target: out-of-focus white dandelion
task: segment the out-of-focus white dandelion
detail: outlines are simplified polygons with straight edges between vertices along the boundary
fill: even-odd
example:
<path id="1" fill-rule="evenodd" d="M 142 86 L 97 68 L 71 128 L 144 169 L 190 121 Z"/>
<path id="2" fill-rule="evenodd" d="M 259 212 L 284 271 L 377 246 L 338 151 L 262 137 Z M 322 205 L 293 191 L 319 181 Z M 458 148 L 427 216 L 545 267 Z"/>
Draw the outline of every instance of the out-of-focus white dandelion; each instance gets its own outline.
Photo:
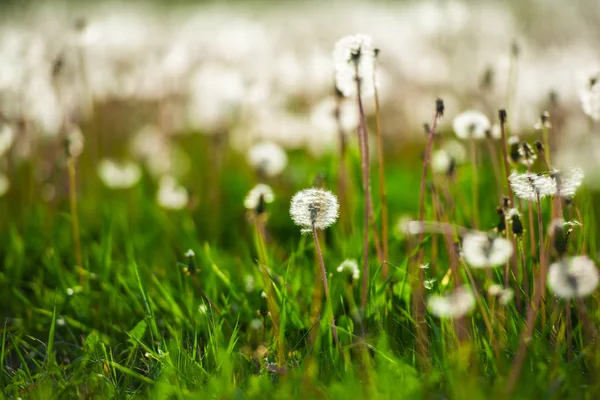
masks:
<path id="1" fill-rule="evenodd" d="M 447 174 L 451 170 L 453 159 L 448 152 L 442 149 L 434 151 L 431 157 L 431 167 L 433 172 L 440 174 Z"/>
<path id="2" fill-rule="evenodd" d="M 345 37 L 339 40 L 334 47 L 333 56 L 336 84 L 338 90 L 346 96 L 351 96 L 356 94 L 357 85 L 355 80 L 359 80 L 361 96 L 368 96 L 374 93 L 374 87 L 373 76 L 376 57 L 376 51 L 373 46 L 372 39 L 369 35 L 361 34 L 353 34 Z"/>
<path id="3" fill-rule="evenodd" d="M 539 130 L 548 129 L 546 128 L 551 128 L 550 117 L 550 115 L 548 111 L 544 111 L 541 115 L 539 121 L 534 125 L 534 129 Z"/>
<path id="4" fill-rule="evenodd" d="M 475 306 L 475 298 L 471 290 L 462 286 L 457 288 L 451 293 L 444 296 L 434 295 L 429 298 L 427 304 L 429 311 L 434 315 L 441 318 L 459 318 L 464 316 L 471 312 Z"/>
<path id="5" fill-rule="evenodd" d="M 537 159 L 537 155 L 533 147 L 526 142 L 521 142 L 518 148 L 519 159 L 518 161 L 522 164 L 526 166 L 530 166 L 534 164 Z"/>
<path id="6" fill-rule="evenodd" d="M 274 194 L 272 189 L 268 184 L 259 183 L 252 188 L 247 195 L 244 200 L 244 207 L 249 210 L 254 210 L 259 214 L 263 212 L 264 205 L 270 203 L 274 201 Z"/>
<path id="7" fill-rule="evenodd" d="M 10 182 L 7 176 L 0 172 L 0 197 L 4 196 L 7 193 L 10 188 Z"/>
<path id="8" fill-rule="evenodd" d="M 481 112 L 473 110 L 468 110 L 456 116 L 453 121 L 453 129 L 457 137 L 464 140 L 471 139 L 479 140 L 487 137 L 491 128 L 490 120 Z"/>
<path id="9" fill-rule="evenodd" d="M 7 124 L 3 124 L 0 130 L 0 157 L 2 157 L 11 147 L 15 139 L 14 129 L 11 125 Z"/>
<path id="10" fill-rule="evenodd" d="M 189 196 L 186 188 L 178 184 L 174 177 L 166 175 L 160 179 L 157 194 L 157 201 L 160 206 L 166 209 L 175 210 L 183 209 L 189 202 Z"/>
<path id="11" fill-rule="evenodd" d="M 561 170 L 557 170 L 550 173 L 550 177 L 554 179 L 555 184 L 556 188 L 556 194 L 563 197 L 573 197 L 578 189 L 581 185 L 584 179 L 584 174 L 582 169 L 578 168 L 571 168 L 573 169 Z"/>
<path id="12" fill-rule="evenodd" d="M 579 87 L 579 96 L 584 113 L 594 120 L 596 121 L 600 120 L 600 71 L 599 71 L 587 78 L 587 80 Z"/>
<path id="13" fill-rule="evenodd" d="M 255 287 L 255 281 L 253 276 L 251 275 L 246 275 L 244 278 L 244 285 L 246 292 L 250 293 L 254 291 Z"/>
<path id="14" fill-rule="evenodd" d="M 505 288 L 501 285 L 497 284 L 493 284 L 488 287 L 488 294 L 493 297 L 497 297 L 500 304 L 502 305 L 506 305 L 511 302 L 514 296 L 514 291 L 510 288 Z"/>
<path id="15" fill-rule="evenodd" d="M 68 296 L 73 296 L 74 292 L 75 293 L 73 289 L 71 288 L 67 288 L 66 292 Z"/>
<path id="16" fill-rule="evenodd" d="M 352 279 L 353 280 L 358 280 L 360 276 L 360 270 L 357 261 L 353 259 L 346 259 L 337 267 L 337 271 L 340 273 L 344 273 L 349 275 Z"/>
<path id="17" fill-rule="evenodd" d="M 564 258 L 560 261 L 552 264 L 549 268 L 548 273 L 548 286 L 556 296 L 564 298 L 571 298 L 584 297 L 590 294 L 597 288 L 599 281 L 599 272 L 593 261 L 587 256 L 576 256 L 569 258 Z"/>
<path id="18" fill-rule="evenodd" d="M 208 310 L 208 306 L 207 308 L 206 304 L 200 304 L 198 308 L 199 313 L 204 314 L 206 314 Z"/>
<path id="19" fill-rule="evenodd" d="M 195 253 L 192 249 L 188 249 L 185 254 L 185 256 L 189 258 L 191 257 L 195 257 Z"/>
<path id="20" fill-rule="evenodd" d="M 257 331 L 262 329 L 263 327 L 263 323 L 260 319 L 254 318 L 256 319 L 252 319 L 249 325 L 250 329 Z"/>
<path id="21" fill-rule="evenodd" d="M 537 201 L 539 199 L 556 194 L 556 182 L 549 176 L 526 172 L 527 173 L 520 173 L 513 171 L 509 177 L 511 187 L 516 196 L 522 199 L 532 201 Z"/>
<path id="22" fill-rule="evenodd" d="M 260 295 L 262 296 L 260 297 L 266 299 L 267 297 L 267 295 L 265 291 L 262 291 Z"/>
<path id="23" fill-rule="evenodd" d="M 344 99 L 338 99 L 335 97 L 328 97 L 314 107 L 311 113 L 311 121 L 315 129 L 322 134 L 337 134 L 340 126 L 345 132 L 352 132 L 357 126 L 359 122 L 359 117 L 357 108 L 354 103 Z M 338 126 L 338 119 L 335 115 L 339 107 L 339 127 Z"/>
<path id="24" fill-rule="evenodd" d="M 76 125 L 71 125 L 66 138 L 67 142 L 68 150 L 70 156 L 77 158 L 81 155 L 84 149 L 85 143 L 85 138 L 82 133 L 80 128 Z"/>
<path id="25" fill-rule="evenodd" d="M 464 145 L 458 140 L 452 139 L 445 141 L 441 148 L 448 153 L 452 158 L 456 164 L 461 164 L 465 162 L 467 156 L 467 152 Z"/>
<path id="26" fill-rule="evenodd" d="M 65 319 L 61 317 L 56 319 L 56 324 L 59 326 L 64 326 L 66 323 Z"/>
<path id="27" fill-rule="evenodd" d="M 339 204 L 337 198 L 332 192 L 317 188 L 309 188 L 301 191 L 295 194 L 291 200 L 290 213 L 292 219 L 295 224 L 301 227 L 303 233 L 312 232 L 313 225 L 317 229 L 324 229 L 330 226 L 337 220 L 339 212 Z"/>
<path id="28" fill-rule="evenodd" d="M 510 241 L 500 237 L 481 232 L 471 232 L 464 236 L 462 244 L 462 256 L 469 265 L 475 268 L 485 268 L 496 267 L 505 264 L 513 252 L 513 247 Z"/>
<path id="29" fill-rule="evenodd" d="M 286 153 L 280 146 L 273 142 L 267 141 L 263 141 L 252 146 L 247 153 L 247 158 L 250 165 L 258 171 L 268 177 L 273 177 L 279 175 L 285 168 L 288 162 L 288 158 Z"/>
<path id="30" fill-rule="evenodd" d="M 99 176 L 104 185 L 112 189 L 127 189 L 132 187 L 138 183 L 141 177 L 141 169 L 136 163 L 129 161 L 119 163 L 109 159 L 105 159 L 99 162 L 97 170 Z"/>
<path id="31" fill-rule="evenodd" d="M 500 124 L 496 123 L 494 124 L 492 124 L 492 126 L 490 130 L 490 137 L 493 139 L 501 139 L 502 135 L 501 127 Z"/>

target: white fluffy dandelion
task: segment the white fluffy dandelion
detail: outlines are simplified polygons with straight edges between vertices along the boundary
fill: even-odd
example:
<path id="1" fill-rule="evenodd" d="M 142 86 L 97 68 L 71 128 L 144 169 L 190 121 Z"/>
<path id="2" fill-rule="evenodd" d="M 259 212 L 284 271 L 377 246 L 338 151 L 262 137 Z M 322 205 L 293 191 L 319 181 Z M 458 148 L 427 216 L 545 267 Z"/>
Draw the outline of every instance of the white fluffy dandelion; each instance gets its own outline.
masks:
<path id="1" fill-rule="evenodd" d="M 457 137 L 461 139 L 473 139 L 477 140 L 486 138 L 491 130 L 491 125 L 489 119 L 481 112 L 473 110 L 468 110 L 456 116 L 453 122 L 453 129 Z"/>
<path id="2" fill-rule="evenodd" d="M 579 89 L 579 96 L 584 113 L 594 120 L 596 121 L 600 120 L 600 70 L 587 78 L 587 80 L 583 83 Z"/>
<path id="3" fill-rule="evenodd" d="M 312 232 L 313 224 L 316 229 L 325 229 L 334 223 L 338 219 L 339 204 L 336 196 L 331 192 L 326 190 L 315 188 L 309 188 L 301 191 L 295 194 L 291 201 L 290 214 L 292 219 L 295 224 L 301 227 L 303 232 Z"/>
<path id="4" fill-rule="evenodd" d="M 509 177 L 511 187 L 516 196 L 524 200 L 535 201 L 544 197 L 556 194 L 556 182 L 549 176 L 532 173 L 520 173 L 513 171 Z"/>
<path id="5" fill-rule="evenodd" d="M 599 281 L 599 273 L 593 261 L 588 256 L 578 256 L 567 259 L 563 259 L 563 261 L 554 263 L 549 267 L 548 274 L 548 285 L 557 297 L 568 298 L 584 297 L 590 294 L 597 288 Z"/>
<path id="6" fill-rule="evenodd" d="M 84 150 L 85 142 L 85 138 L 82 133 L 80 129 L 77 125 L 71 125 L 67 137 L 67 142 L 69 155 L 76 158 L 80 156 Z"/>
<path id="7" fill-rule="evenodd" d="M 250 165 L 261 173 L 269 177 L 273 177 L 279 175 L 285 168 L 288 162 L 288 158 L 286 153 L 280 146 L 273 142 L 267 141 L 263 141 L 252 146 L 249 150 L 247 155 L 247 159 Z"/>
<path id="8" fill-rule="evenodd" d="M 141 170 L 138 165 L 130 161 L 121 163 L 118 163 L 112 160 L 105 159 L 99 162 L 97 170 L 99 176 L 104 185 L 112 189 L 125 189 L 130 188 L 137 184 L 141 177 Z"/>
<path id="9" fill-rule="evenodd" d="M 581 185 L 584 179 L 584 175 L 583 171 L 579 168 L 575 168 L 567 170 L 559 170 L 553 171 L 550 175 L 554 180 L 557 195 L 564 197 L 573 197 L 578 189 Z"/>
<path id="10" fill-rule="evenodd" d="M 351 276 L 352 280 L 358 280 L 360 276 L 360 270 L 357 261 L 353 259 L 346 259 L 337 267 L 337 271 L 340 273 L 345 273 Z"/>
<path id="11" fill-rule="evenodd" d="M 356 79 L 359 79 L 361 96 L 366 96 L 371 95 L 374 91 L 373 75 L 376 55 L 376 51 L 373 46 L 372 39 L 369 35 L 359 34 L 355 34 L 340 39 L 336 44 L 333 53 L 333 58 L 335 69 L 335 76 L 337 89 L 346 96 L 350 96 L 356 94 Z"/>
<path id="12" fill-rule="evenodd" d="M 461 286 L 457 288 L 451 293 L 445 296 L 436 295 L 429 297 L 427 306 L 430 312 L 434 315 L 441 318 L 459 318 L 466 315 L 472 311 L 475 306 L 475 298 L 470 289 Z"/>
<path id="13" fill-rule="evenodd" d="M 157 195 L 157 201 L 160 206 L 166 209 L 175 210 L 180 210 L 187 206 L 189 199 L 188 192 L 185 187 L 179 185 L 173 176 L 165 175 L 160 180 Z"/>
<path id="14" fill-rule="evenodd" d="M 274 194 L 272 188 L 268 185 L 260 183 L 251 189 L 247 195 L 244 200 L 244 207 L 249 210 L 257 210 L 259 206 L 264 204 L 273 202 L 274 198 Z"/>
<path id="15" fill-rule="evenodd" d="M 510 241 L 503 238 L 480 232 L 473 232 L 465 235 L 462 244 L 462 255 L 467 263 L 472 267 L 477 268 L 485 268 L 496 267 L 504 264 L 511 256 L 513 252 L 513 247 Z"/>
<path id="16" fill-rule="evenodd" d="M 510 288 L 505 288 L 501 285 L 497 284 L 493 284 L 488 287 L 488 294 L 493 297 L 498 297 L 498 302 L 502 305 L 506 305 L 511 302 L 514 296 L 514 291 Z"/>
<path id="17" fill-rule="evenodd" d="M 530 166 L 534 164 L 537 159 L 537 155 L 533 147 L 526 142 L 523 142 L 519 144 L 517 151 L 519 156 L 519 162 L 526 166 Z"/>

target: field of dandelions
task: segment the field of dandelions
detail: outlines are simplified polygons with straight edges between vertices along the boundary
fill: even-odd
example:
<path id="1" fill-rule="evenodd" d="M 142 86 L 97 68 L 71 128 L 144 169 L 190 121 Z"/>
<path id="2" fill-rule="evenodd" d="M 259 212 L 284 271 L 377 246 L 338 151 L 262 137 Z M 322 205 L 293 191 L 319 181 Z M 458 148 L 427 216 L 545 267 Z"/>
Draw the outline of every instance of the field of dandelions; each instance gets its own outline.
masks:
<path id="1" fill-rule="evenodd" d="M 599 8 L 595 2 L 516 1 L 325 3 L 193 6 L 103 3 L 86 7 L 65 3 L 6 6 L 0 26 L 0 399 L 139 398 L 171 399 L 226 398 L 345 398 L 594 399 L 600 396 L 600 274 L 600 97 Z"/>

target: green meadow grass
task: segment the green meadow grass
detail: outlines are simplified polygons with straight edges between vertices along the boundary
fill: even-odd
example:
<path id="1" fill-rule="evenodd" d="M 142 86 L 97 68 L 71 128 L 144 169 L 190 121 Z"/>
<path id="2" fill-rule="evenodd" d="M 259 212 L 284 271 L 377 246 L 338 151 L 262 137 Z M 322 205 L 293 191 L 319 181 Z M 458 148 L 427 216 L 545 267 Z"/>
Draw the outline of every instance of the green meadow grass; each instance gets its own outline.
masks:
<path id="1" fill-rule="evenodd" d="M 349 159 L 351 208 L 342 209 L 340 220 L 321 235 L 331 291 L 332 306 L 345 356 L 341 358 L 333 341 L 325 306 L 317 307 L 318 319 L 313 316 L 322 295 L 312 236 L 302 235 L 289 216 L 289 202 L 294 193 L 319 181 L 330 190 L 336 190 L 338 162 L 334 154 L 315 160 L 301 151 L 291 151 L 289 164 L 283 175 L 267 182 L 273 187 L 277 200 L 268 207 L 266 262 L 280 324 L 275 328 L 261 292 L 265 289 L 264 272 L 258 265 L 257 237 L 243 205 L 244 196 L 259 180 L 241 155 L 228 148 L 215 154 L 215 141 L 200 135 L 175 138 L 191 159 L 191 170 L 182 181 L 195 196 L 195 207 L 180 211 L 164 211 L 155 202 L 156 183 L 146 174 L 133 189 L 113 191 L 103 187 L 94 170 L 100 154 L 122 152 L 117 139 L 94 144 L 93 127 L 83 127 L 89 144 L 78 163 L 78 206 L 84 264 L 78 271 L 74 255 L 64 159 L 56 155 L 52 178 L 58 193 L 50 204 L 42 200 L 35 172 L 47 154 L 14 167 L 11 173 L 13 188 L 0 202 L 0 398 L 16 399 L 121 398 L 186 399 L 213 398 L 359 398 L 504 399 L 506 383 L 526 317 L 512 304 L 501 310 L 486 300 L 485 289 L 490 279 L 502 283 L 502 267 L 488 275 L 483 271 L 473 271 L 486 310 L 498 312 L 492 322 L 499 351 L 495 352 L 479 308 L 462 321 L 467 336 L 458 341 L 453 322 L 426 315 L 431 354 L 423 364 L 415 353 L 415 323 L 412 313 L 409 259 L 418 247 L 394 231 L 395 221 L 405 214 L 417 219 L 422 146 L 416 145 L 386 155 L 386 178 L 390 216 L 390 278 L 384 281 L 373 247 L 370 260 L 369 301 L 364 321 L 364 336 L 351 317 L 350 296 L 359 303 L 360 282 L 352 284 L 335 269 L 346 258 L 362 259 L 362 198 L 357 150 L 352 148 Z M 564 301 L 547 296 L 548 321 L 544 327 L 538 321 L 513 398 L 564 398 L 593 399 L 600 394 L 600 352 L 595 335 L 583 326 L 574 307 L 573 354 L 569 359 L 565 342 Z M 581 212 L 584 228 L 572 237 L 570 253 L 578 254 L 579 249 L 598 261 L 598 195 L 582 190 L 574 202 Z M 482 230 L 492 230 L 498 224 L 496 182 L 487 156 L 483 156 L 479 174 L 479 211 Z M 431 264 L 426 277 L 437 279 L 428 294 L 448 292 L 441 282 L 449 264 L 442 238 L 428 235 L 422 245 Z M 455 223 L 470 227 L 471 205 L 471 167 L 461 166 L 450 191 L 463 199 L 454 210 Z M 597 329 L 600 319 L 597 293 L 585 300 L 590 320 Z M 184 254 L 189 248 L 195 252 L 196 273 L 189 277 L 183 270 L 190 262 Z M 375 214 L 380 215 L 375 162 L 372 167 Z M 426 201 L 427 220 L 434 217 L 429 194 Z M 549 223 L 549 203 L 544 203 L 545 223 Z M 253 277 L 254 289 L 247 291 L 248 276 Z M 533 260 L 527 259 L 528 268 L 533 269 Z"/>

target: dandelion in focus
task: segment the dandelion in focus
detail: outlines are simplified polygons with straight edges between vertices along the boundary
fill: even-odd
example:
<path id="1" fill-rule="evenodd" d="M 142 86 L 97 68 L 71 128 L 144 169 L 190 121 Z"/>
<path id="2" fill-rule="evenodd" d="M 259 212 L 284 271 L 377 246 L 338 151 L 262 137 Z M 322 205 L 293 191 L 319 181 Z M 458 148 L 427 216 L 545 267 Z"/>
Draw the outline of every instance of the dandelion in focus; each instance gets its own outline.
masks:
<path id="1" fill-rule="evenodd" d="M 261 174 L 268 177 L 273 177 L 279 175 L 285 168 L 288 162 L 288 158 L 286 153 L 280 146 L 273 142 L 267 141 L 263 141 L 252 146 L 249 150 L 247 155 L 247 159 L 250 165 Z"/>
<path id="2" fill-rule="evenodd" d="M 179 185 L 172 176 L 165 175 L 160 180 L 157 195 L 157 201 L 160 206 L 166 209 L 175 210 L 180 210 L 187 206 L 189 202 L 189 197 L 188 192 L 185 187 Z"/>
<path id="3" fill-rule="evenodd" d="M 509 177 L 511 187 L 516 196 L 522 199 L 530 201 L 536 201 L 547 196 L 553 196 L 556 192 L 556 185 L 553 179 L 549 176 L 532 173 L 520 173 L 513 171 Z"/>
<path id="4" fill-rule="evenodd" d="M 99 176 L 104 185 L 111 189 L 127 189 L 132 187 L 138 183 L 141 177 L 141 169 L 137 164 L 130 161 L 119 163 L 109 159 L 105 159 L 99 162 L 97 170 Z"/>
<path id="5" fill-rule="evenodd" d="M 318 230 L 324 229 L 330 226 L 337 220 L 339 211 L 339 204 L 336 196 L 331 192 L 326 190 L 315 188 L 303 190 L 294 195 L 291 201 L 290 214 L 294 223 L 302 228 L 302 233 L 312 232 L 313 227 Z"/>
<path id="6" fill-rule="evenodd" d="M 348 275 L 351 279 L 357 281 L 360 277 L 360 270 L 357 261 L 353 259 L 346 259 L 338 266 L 337 270 L 339 273 Z"/>
<path id="7" fill-rule="evenodd" d="M 549 268 L 548 275 L 548 285 L 555 295 L 566 299 L 584 297 L 592 293 L 597 287 L 600 279 L 598 271 L 593 261 L 587 256 L 575 256 L 577 257 L 565 258 L 560 261 L 552 264 Z"/>
<path id="8" fill-rule="evenodd" d="M 440 318 L 459 318 L 464 316 L 471 312 L 475 306 L 475 298 L 471 290 L 462 286 L 457 288 L 450 294 L 443 296 L 436 295 L 429 297 L 427 307 L 432 314 Z"/>
<path id="9" fill-rule="evenodd" d="M 374 65 L 376 57 L 376 51 L 373 46 L 371 37 L 363 34 L 355 34 L 340 39 L 336 44 L 333 53 L 333 57 L 335 72 L 336 85 L 339 91 L 345 96 L 351 96 L 355 94 L 357 88 L 356 81 L 359 81 L 361 96 L 368 96 L 374 94 L 374 84 L 373 79 Z"/>
<path id="10" fill-rule="evenodd" d="M 488 136 L 491 129 L 491 125 L 489 119 L 481 112 L 473 110 L 469 110 L 458 115 L 454 118 L 453 125 L 453 129 L 457 137 L 464 140 L 472 139 L 477 140 L 484 139 Z"/>
<path id="11" fill-rule="evenodd" d="M 510 241 L 500 237 L 480 232 L 473 232 L 465 235 L 462 244 L 462 255 L 467 263 L 474 268 L 485 268 L 496 267 L 505 264 L 513 252 L 513 247 Z"/>

